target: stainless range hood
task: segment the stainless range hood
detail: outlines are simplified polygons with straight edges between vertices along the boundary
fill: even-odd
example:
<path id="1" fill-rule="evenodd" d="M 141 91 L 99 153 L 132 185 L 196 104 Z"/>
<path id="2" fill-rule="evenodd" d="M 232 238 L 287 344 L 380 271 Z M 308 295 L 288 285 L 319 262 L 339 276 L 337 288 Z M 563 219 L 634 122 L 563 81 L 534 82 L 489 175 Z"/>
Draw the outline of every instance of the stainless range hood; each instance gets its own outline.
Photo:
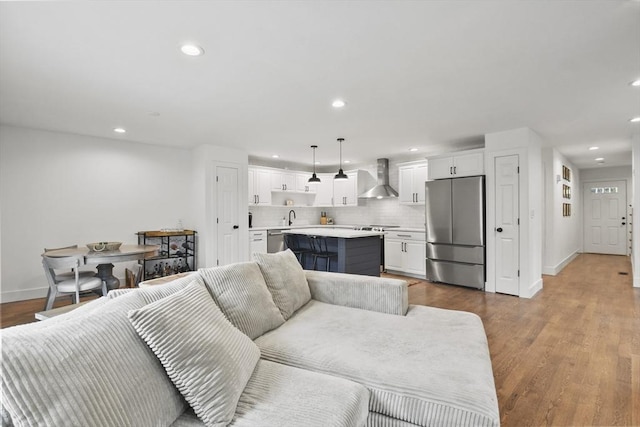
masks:
<path id="1" fill-rule="evenodd" d="M 398 197 L 398 193 L 389 184 L 389 161 L 385 158 L 377 159 L 377 178 L 378 184 L 369 190 L 359 195 L 360 198 L 373 198 L 380 199 L 385 198 Z"/>

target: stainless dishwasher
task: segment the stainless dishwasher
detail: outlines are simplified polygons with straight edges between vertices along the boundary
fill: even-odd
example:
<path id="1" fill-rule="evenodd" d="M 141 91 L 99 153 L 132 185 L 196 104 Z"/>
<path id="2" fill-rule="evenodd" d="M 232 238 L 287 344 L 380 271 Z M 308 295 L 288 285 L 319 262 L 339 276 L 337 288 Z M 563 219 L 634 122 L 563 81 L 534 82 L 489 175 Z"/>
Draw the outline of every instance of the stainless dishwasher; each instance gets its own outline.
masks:
<path id="1" fill-rule="evenodd" d="M 274 253 L 285 250 L 284 241 L 284 236 L 282 231 L 286 229 L 267 229 L 267 253 Z"/>

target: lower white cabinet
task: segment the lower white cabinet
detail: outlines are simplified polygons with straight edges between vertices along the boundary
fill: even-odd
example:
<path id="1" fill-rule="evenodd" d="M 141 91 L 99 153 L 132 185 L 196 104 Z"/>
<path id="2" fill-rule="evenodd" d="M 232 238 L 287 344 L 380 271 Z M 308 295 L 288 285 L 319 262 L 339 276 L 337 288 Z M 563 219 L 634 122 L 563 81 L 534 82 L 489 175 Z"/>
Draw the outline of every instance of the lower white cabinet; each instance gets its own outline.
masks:
<path id="1" fill-rule="evenodd" d="M 253 231 L 249 230 L 249 259 L 252 259 L 252 253 L 267 253 L 267 230 L 259 231 Z"/>
<path id="2" fill-rule="evenodd" d="M 424 232 L 412 232 L 394 231 L 386 233 L 385 240 L 385 269 L 404 274 L 417 277 L 424 278 L 426 274 L 426 249 L 425 236 Z"/>

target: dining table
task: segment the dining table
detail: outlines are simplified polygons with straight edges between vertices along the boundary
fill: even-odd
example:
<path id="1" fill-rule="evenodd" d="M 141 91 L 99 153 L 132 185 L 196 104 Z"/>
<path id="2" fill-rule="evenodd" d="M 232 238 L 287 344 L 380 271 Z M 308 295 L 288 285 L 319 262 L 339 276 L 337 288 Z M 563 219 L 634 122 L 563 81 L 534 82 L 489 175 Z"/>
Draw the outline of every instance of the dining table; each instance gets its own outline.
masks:
<path id="1" fill-rule="evenodd" d="M 108 290 L 116 289 L 120 287 L 120 280 L 113 275 L 113 263 L 135 261 L 150 258 L 157 256 L 160 247 L 156 245 L 122 245 L 116 250 L 107 250 L 99 251 L 91 250 L 85 246 L 74 248 L 59 249 L 43 252 L 42 257 L 78 257 L 81 261 L 82 265 L 97 265 L 97 276 L 106 282 Z"/>

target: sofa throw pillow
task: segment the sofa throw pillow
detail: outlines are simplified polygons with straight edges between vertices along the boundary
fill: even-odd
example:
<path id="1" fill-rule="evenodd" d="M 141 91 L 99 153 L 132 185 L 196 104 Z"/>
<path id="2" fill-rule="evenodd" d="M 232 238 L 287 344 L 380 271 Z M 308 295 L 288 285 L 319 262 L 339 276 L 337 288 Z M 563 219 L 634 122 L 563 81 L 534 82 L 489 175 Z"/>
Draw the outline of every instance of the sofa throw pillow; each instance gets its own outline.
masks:
<path id="1" fill-rule="evenodd" d="M 129 319 L 140 336 L 154 352 L 164 367 L 168 375 L 201 420 L 208 426 L 226 426 L 233 418 L 238 401 L 260 357 L 260 350 L 249 338 L 233 326 L 215 304 L 205 287 L 200 283 L 195 282 L 180 291 L 137 310 L 129 311 Z"/>
<path id="2" fill-rule="evenodd" d="M 2 405 L 15 426 L 148 426 L 171 425 L 186 408 L 184 399 L 169 378 L 158 359 L 138 335 L 128 319 L 128 312 L 142 307 L 147 303 L 135 291 L 112 300 L 103 298 L 97 308 L 60 320 L 63 315 L 42 322 L 32 323 L 0 330 L 2 345 L 1 369 Z M 71 312 L 85 310 L 83 306 Z"/>
<path id="3" fill-rule="evenodd" d="M 298 261 L 294 253 L 289 248 L 287 250 L 272 254 L 254 253 L 253 256 L 259 266 L 266 283 L 275 303 L 285 320 L 289 319 L 293 313 L 304 305 L 311 299 L 311 295 L 304 271 Z"/>
<path id="4" fill-rule="evenodd" d="M 277 327 L 284 323 L 284 318 L 275 304 L 259 268 L 256 262 L 243 262 L 220 267 L 204 268 L 198 270 L 215 301 L 229 321 L 252 340 Z"/>

